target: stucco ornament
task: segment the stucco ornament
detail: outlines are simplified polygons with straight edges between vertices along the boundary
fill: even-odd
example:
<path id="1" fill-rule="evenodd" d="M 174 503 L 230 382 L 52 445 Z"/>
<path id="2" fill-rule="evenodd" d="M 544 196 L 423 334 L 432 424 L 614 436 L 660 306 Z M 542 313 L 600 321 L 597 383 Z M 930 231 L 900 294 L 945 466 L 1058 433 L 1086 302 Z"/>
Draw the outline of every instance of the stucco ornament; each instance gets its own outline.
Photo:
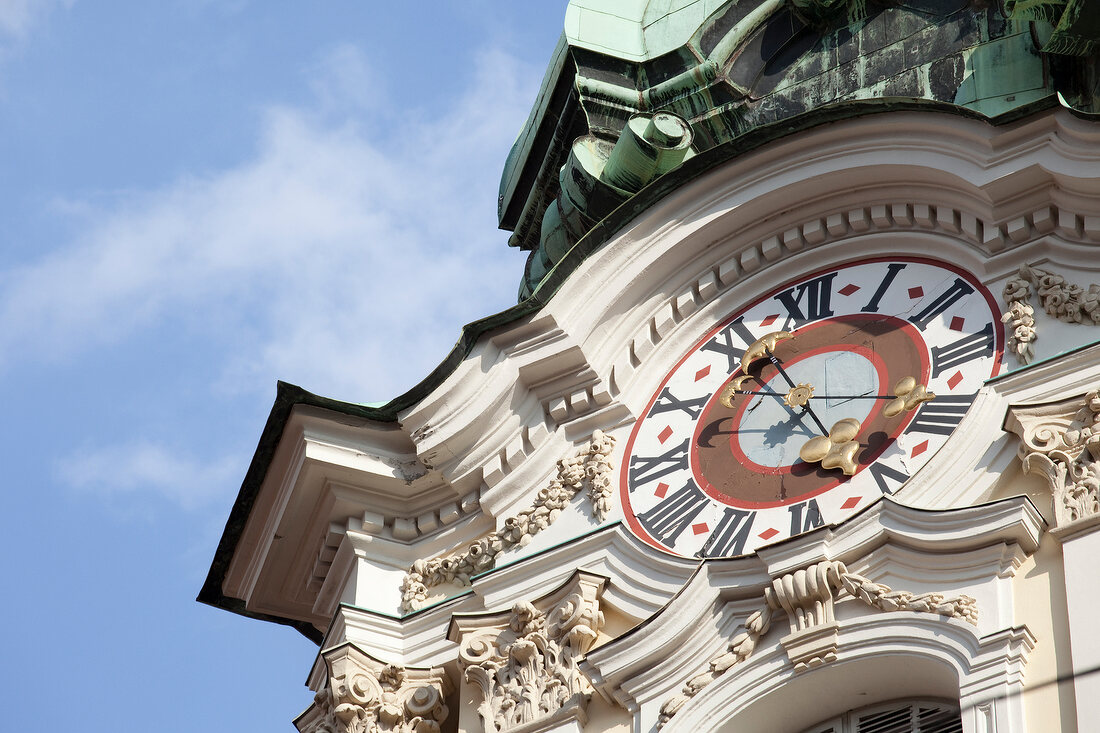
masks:
<path id="1" fill-rule="evenodd" d="M 1005 427 L 1020 437 L 1019 455 L 1025 472 L 1044 477 L 1051 491 L 1055 528 L 1061 528 L 1100 513 L 1100 390 L 1094 390 L 1079 398 L 1043 405 L 1012 407 Z"/>
<path id="2" fill-rule="evenodd" d="M 403 613 L 412 613 L 427 604 L 429 588 L 443 584 L 455 582 L 468 586 L 472 576 L 493 568 L 497 555 L 510 548 L 527 545 L 534 535 L 550 526 L 567 507 L 571 499 L 586 485 L 593 512 L 602 522 L 610 513 L 612 492 L 611 475 L 613 467 L 609 459 L 615 444 L 614 438 L 596 429 L 587 446 L 575 455 L 558 461 L 556 474 L 545 488 L 541 490 L 532 506 L 504 520 L 502 527 L 471 544 L 465 551 L 437 558 L 415 561 L 406 574 L 401 584 Z"/>
<path id="3" fill-rule="evenodd" d="M 765 590 L 763 606 L 747 618 L 742 631 L 730 641 L 726 652 L 712 659 L 707 671 L 690 679 L 681 691 L 662 704 L 657 727 L 662 727 L 693 697 L 712 682 L 749 657 L 770 629 L 776 615 L 781 611 L 787 615 L 791 632 L 780 641 L 797 673 L 837 660 L 838 630 L 834 614 L 834 603 L 841 591 L 880 611 L 906 611 L 935 614 L 977 624 L 976 600 L 966 595 L 950 596 L 939 593 L 916 594 L 906 591 L 897 591 L 852 572 L 840 561 L 824 561 L 777 578 Z"/>
<path id="4" fill-rule="evenodd" d="M 1038 337 L 1033 307 L 1030 301 L 1033 289 L 1038 296 L 1041 307 L 1047 314 L 1064 322 L 1092 325 L 1100 324 L 1100 285 L 1092 284 L 1087 288 L 1067 283 L 1063 276 L 1035 267 L 1024 265 L 1016 277 L 1008 281 L 1002 295 L 1008 307 L 1001 320 L 1009 325 L 1008 347 L 1022 365 L 1030 363 L 1034 357 L 1034 342 Z"/>
<path id="5" fill-rule="evenodd" d="M 604 620 L 595 591 L 579 587 L 545 613 L 530 602 L 520 601 L 513 606 L 507 627 L 500 629 L 486 629 L 464 636 L 460 644 L 459 660 L 465 668 L 465 679 L 474 685 L 481 695 L 478 710 L 486 732 L 507 731 L 564 712 L 582 711 L 592 691 L 592 685 L 578 668 L 578 661 L 594 644 Z"/>
<path id="6" fill-rule="evenodd" d="M 442 669 L 412 670 L 379 662 L 349 644 L 324 653 L 330 674 L 328 682 L 315 696 L 314 705 L 295 723 L 302 733 L 437 733 L 450 712 L 444 700 L 451 689 L 450 683 Z"/>

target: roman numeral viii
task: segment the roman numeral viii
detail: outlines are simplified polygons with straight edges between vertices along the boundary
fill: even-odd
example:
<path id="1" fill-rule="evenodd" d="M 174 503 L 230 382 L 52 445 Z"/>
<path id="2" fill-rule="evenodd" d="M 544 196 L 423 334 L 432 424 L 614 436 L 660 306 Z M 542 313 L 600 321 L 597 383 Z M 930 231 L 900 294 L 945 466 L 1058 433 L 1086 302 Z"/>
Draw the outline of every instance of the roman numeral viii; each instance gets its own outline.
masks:
<path id="1" fill-rule="evenodd" d="M 639 521 L 652 537 L 671 547 L 674 541 L 694 520 L 709 503 L 709 499 L 690 477 L 684 486 L 667 497 L 648 511 L 638 516 Z"/>
<path id="2" fill-rule="evenodd" d="M 833 272 L 805 282 L 774 296 L 783 306 L 788 314 L 781 330 L 787 331 L 803 326 L 807 323 L 833 315 L 831 308 L 832 282 L 838 274 Z"/>

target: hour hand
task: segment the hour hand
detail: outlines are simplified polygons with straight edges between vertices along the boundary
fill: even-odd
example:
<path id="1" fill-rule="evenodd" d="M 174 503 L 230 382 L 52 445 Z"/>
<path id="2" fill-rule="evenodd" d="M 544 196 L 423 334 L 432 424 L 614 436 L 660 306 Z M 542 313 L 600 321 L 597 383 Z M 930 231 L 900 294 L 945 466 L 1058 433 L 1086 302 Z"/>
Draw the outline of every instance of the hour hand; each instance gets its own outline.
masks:
<path id="1" fill-rule="evenodd" d="M 840 468 L 844 474 L 851 476 L 856 473 L 858 466 L 855 456 L 861 446 L 855 439 L 861 428 L 861 423 L 853 418 L 845 418 L 834 424 L 827 435 L 814 437 L 805 443 L 800 450 L 800 458 L 807 463 L 820 463 L 823 469 Z"/>

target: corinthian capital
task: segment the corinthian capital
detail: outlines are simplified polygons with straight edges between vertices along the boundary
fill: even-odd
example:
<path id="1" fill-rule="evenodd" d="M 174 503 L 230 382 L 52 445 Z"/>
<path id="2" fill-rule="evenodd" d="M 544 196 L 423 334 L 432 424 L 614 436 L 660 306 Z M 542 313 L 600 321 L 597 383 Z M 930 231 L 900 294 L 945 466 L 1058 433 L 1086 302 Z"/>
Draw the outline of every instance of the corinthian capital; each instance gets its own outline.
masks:
<path id="1" fill-rule="evenodd" d="M 294 722 L 300 733 L 436 733 L 449 714 L 445 699 L 453 688 L 442 668 L 418 669 L 386 664 L 366 654 L 349 642 L 323 653 L 328 675 L 326 683 L 316 694 L 314 704 Z"/>

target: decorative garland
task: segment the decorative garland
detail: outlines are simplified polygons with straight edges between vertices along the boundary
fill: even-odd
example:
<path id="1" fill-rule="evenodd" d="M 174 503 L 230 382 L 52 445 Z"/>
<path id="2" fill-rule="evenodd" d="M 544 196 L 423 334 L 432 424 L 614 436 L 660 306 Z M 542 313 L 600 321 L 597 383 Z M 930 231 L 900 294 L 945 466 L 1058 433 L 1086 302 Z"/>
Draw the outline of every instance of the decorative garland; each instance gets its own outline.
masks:
<path id="1" fill-rule="evenodd" d="M 1002 321 L 1010 325 L 1008 346 L 1019 362 L 1026 365 L 1034 358 L 1033 344 L 1038 336 L 1034 315 L 1034 309 L 1030 302 L 1033 287 L 1039 298 L 1040 304 L 1046 313 L 1064 322 L 1091 325 L 1100 324 L 1100 285 L 1092 284 L 1086 289 L 1077 285 L 1067 285 L 1065 277 L 1042 269 L 1026 265 L 1020 268 L 1018 275 L 1006 284 L 1002 295 L 1009 309 L 1002 315 Z"/>
<path id="2" fill-rule="evenodd" d="M 607 517 L 611 509 L 612 486 L 610 477 L 613 467 L 609 458 L 616 444 L 613 437 L 596 430 L 592 435 L 588 446 L 573 456 L 558 461 L 557 473 L 548 486 L 540 491 L 533 505 L 514 516 L 506 518 L 501 528 L 477 540 L 464 551 L 437 558 L 415 561 L 406 574 L 401 585 L 402 596 L 401 609 L 403 613 L 411 613 L 425 606 L 428 599 L 428 589 L 446 583 L 456 582 L 462 585 L 470 585 L 470 577 L 493 568 L 498 554 L 514 547 L 527 545 L 534 535 L 550 526 L 587 481 L 589 498 L 595 515 L 602 521 Z"/>

